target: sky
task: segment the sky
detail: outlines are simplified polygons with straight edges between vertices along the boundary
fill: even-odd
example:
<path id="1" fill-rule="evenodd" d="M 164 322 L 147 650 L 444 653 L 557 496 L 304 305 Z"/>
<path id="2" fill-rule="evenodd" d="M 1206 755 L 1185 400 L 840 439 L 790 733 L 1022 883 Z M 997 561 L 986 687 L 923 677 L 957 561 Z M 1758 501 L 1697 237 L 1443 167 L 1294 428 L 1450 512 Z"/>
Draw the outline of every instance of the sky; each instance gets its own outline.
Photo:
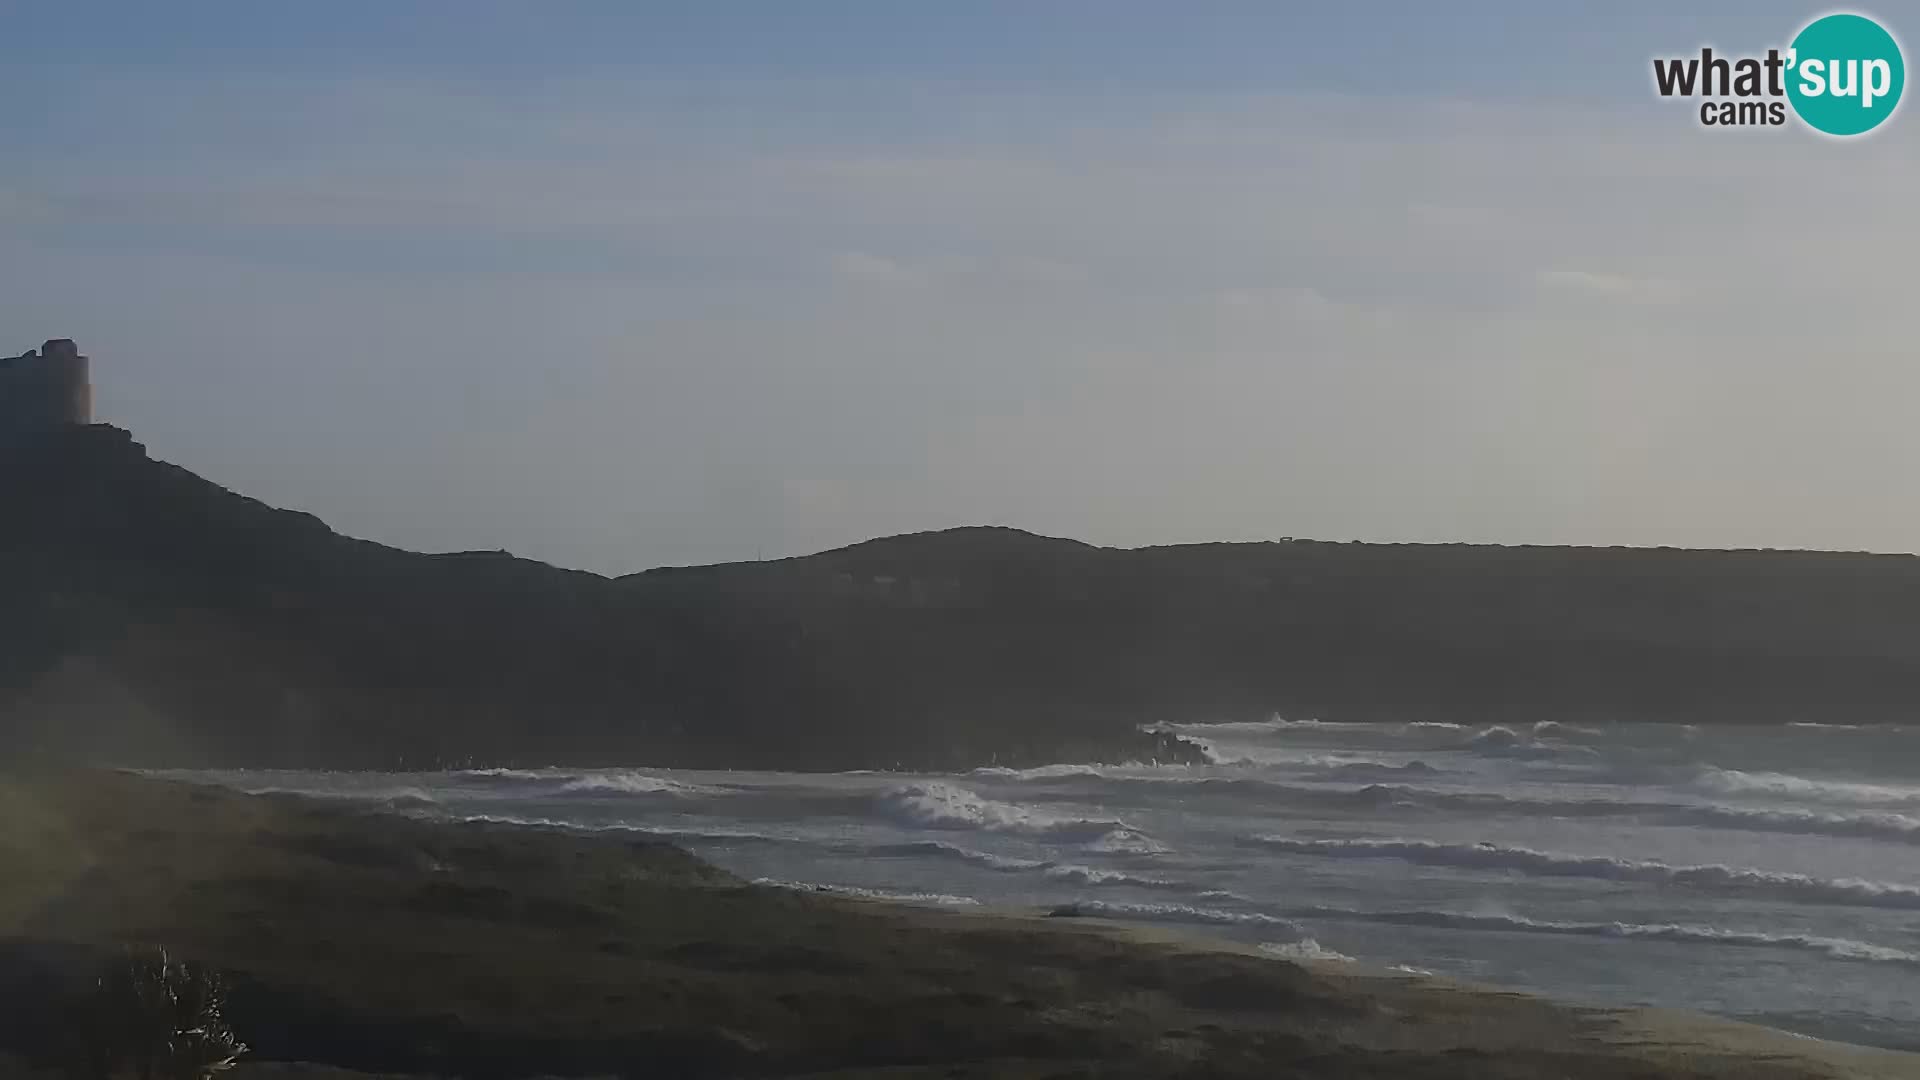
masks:
<path id="1" fill-rule="evenodd" d="M 98 419 L 130 428 L 152 453 L 261 500 L 314 512 L 343 532 L 417 550 L 496 549 L 598 572 L 803 554 L 885 534 L 994 523 L 1114 546 L 1272 538 L 1920 551 L 1920 345 L 1909 269 L 1920 228 L 1920 120 L 1907 108 L 1869 138 L 1837 142 L 1798 128 L 1708 131 L 1689 104 L 1654 97 L 1651 57 L 1783 46 L 1820 7 L 1742 2 L 1676 15 L 1663 4 L 1387 3 L 894 2 L 126 4 L 0 2 L 9 87 L 0 97 L 0 351 L 72 336 L 93 359 Z M 1863 8 L 1920 42 L 1920 4 Z"/>

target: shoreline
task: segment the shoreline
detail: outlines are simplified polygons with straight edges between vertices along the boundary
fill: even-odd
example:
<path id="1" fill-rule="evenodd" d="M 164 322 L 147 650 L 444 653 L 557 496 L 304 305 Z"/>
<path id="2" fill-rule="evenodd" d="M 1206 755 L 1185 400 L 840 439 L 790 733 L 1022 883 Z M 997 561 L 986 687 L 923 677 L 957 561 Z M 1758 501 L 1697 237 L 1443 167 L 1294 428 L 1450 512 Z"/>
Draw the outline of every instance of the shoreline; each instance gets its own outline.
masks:
<path id="1" fill-rule="evenodd" d="M 1753 1022 L 1680 1009 L 1649 1006 L 1619 1006 L 1579 1001 L 1409 968 L 1395 968 L 1348 957 L 1281 954 L 1267 948 L 1272 943 L 1250 943 L 1207 933 L 1203 928 L 1105 917 L 1065 915 L 1043 909 L 987 904 L 952 907 L 875 897 L 845 896 L 847 903 L 914 908 L 942 918 L 1000 920 L 1033 925 L 1038 929 L 1101 934 L 1150 947 L 1164 947 L 1190 953 L 1220 953 L 1300 966 L 1329 979 L 1348 983 L 1377 1000 L 1426 1001 L 1431 993 L 1485 1003 L 1523 1002 L 1611 1029 L 1610 1039 L 1625 1047 L 1647 1040 L 1701 1054 L 1734 1053 L 1769 1058 L 1807 1057 L 1811 1061 L 1847 1065 L 1846 1078 L 1920 1077 L 1920 1054 L 1828 1039 Z"/>
<path id="2" fill-rule="evenodd" d="M 295 1075 L 267 1062 L 301 1062 L 368 1075 L 567 1076 L 606 1075 L 883 1077 L 1211 1076 L 1534 1077 L 1920 1078 L 1920 1055 L 1858 1047 L 1695 1014 L 1587 1006 L 1345 962 L 1279 958 L 1254 946 L 1177 928 L 985 906 L 936 907 L 747 884 L 656 838 L 494 824 L 441 822 L 293 795 L 257 795 L 115 772 L 0 776 L 0 860 L 25 870 L 0 885 L 0 1051 L 31 1057 L 58 1016 L 22 987 L 85 977 L 85 963 L 123 943 L 159 943 L 228 972 L 235 989 L 229 1018 L 256 1051 L 236 1077 Z M 21 972 L 51 950 L 67 957 L 65 971 Z"/>
<path id="3" fill-rule="evenodd" d="M 991 910 L 1015 916 L 1074 914 L 1111 925 L 1162 925 L 1201 938 L 1266 943 L 1285 959 L 1303 959 L 1297 948 L 1351 955 L 1378 970 L 1410 969 L 1578 1005 L 1686 1009 L 1839 1043 L 1920 1053 L 1905 1001 L 1916 957 L 1904 931 L 1905 886 L 1884 903 L 1852 895 L 1893 874 L 1819 880 L 1827 892 L 1806 908 L 1767 893 L 1760 908 L 1724 907 L 1717 898 L 1747 896 L 1752 883 L 1685 885 L 1659 904 L 1565 910 L 1530 889 L 1558 885 L 1560 869 L 1599 849 L 1572 839 L 1498 848 L 1498 855 L 1554 860 L 1539 877 L 1531 867 L 1464 876 L 1478 900 L 1388 883 L 1378 895 L 1324 893 L 1319 883 L 1290 884 L 1295 875 L 1348 864 L 1306 860 L 1284 872 L 1228 869 L 1204 828 L 1189 836 L 1159 832 L 1180 827 L 1175 821 L 1135 817 L 1131 792 L 1094 795 L 1075 787 L 1069 801 L 1120 799 L 1097 809 L 1057 810 L 1058 791 L 1027 800 L 1031 789 L 974 787 L 965 776 L 943 776 L 992 803 L 996 816 L 985 823 L 958 815 L 904 816 L 887 800 L 913 777 L 855 776 L 859 806 L 845 806 L 840 791 L 828 811 L 813 803 L 706 801 L 736 791 L 727 773 L 627 771 L 607 778 L 554 770 L 479 777 L 470 791 L 458 776 L 252 777 L 234 774 L 180 776 L 255 791 L 270 788 L 331 798 L 362 789 L 393 811 L 426 817 L 649 837 L 678 845 L 758 884 L 783 885 L 828 896 L 901 901 L 955 911 Z M 1105 846 L 1032 839 L 1026 814 L 1041 822 L 1060 816 L 1122 819 L 1170 840 L 1169 861 L 1110 856 Z M 1722 854 L 1695 850 L 1666 855 L 1657 869 L 1684 877 Z M 1414 865 L 1474 866 L 1477 847 L 1462 843 Z M 767 793 L 805 777 L 742 777 L 737 791 Z M 1775 866 L 1757 849 L 1730 861 L 1746 868 Z M 1607 893 L 1616 868 L 1604 865 L 1588 886 Z M 840 814 L 862 815 L 855 840 L 838 824 Z M 1420 836 L 1403 825 L 1381 826 L 1381 836 Z M 1023 815 L 1017 828 L 999 820 L 1009 804 Z M 1437 790 L 1396 786 L 1385 791 L 1439 797 Z M 827 813 L 832 820 L 817 827 L 804 814 Z M 1685 964 L 1724 974 L 1723 982 Z M 1318 801 L 1297 813 L 1322 814 Z"/>

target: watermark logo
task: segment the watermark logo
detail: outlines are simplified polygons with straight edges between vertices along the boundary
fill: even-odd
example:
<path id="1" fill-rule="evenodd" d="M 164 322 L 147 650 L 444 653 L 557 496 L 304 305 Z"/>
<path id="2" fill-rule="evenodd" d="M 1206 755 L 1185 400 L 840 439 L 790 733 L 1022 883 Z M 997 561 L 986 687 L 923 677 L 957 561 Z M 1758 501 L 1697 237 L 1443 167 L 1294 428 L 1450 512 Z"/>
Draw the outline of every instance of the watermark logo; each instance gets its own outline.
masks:
<path id="1" fill-rule="evenodd" d="M 1663 98 L 1699 99 L 1698 122 L 1709 128 L 1785 126 L 1790 114 L 1817 132 L 1836 137 L 1860 136 L 1878 128 L 1898 109 L 1905 83 L 1904 59 L 1898 42 L 1884 26 L 1867 16 L 1851 13 L 1834 13 L 1818 17 L 1799 30 L 1786 48 L 1771 48 L 1762 56 L 1724 56 L 1704 47 L 1697 56 L 1654 58 L 1653 71 L 1655 91 Z"/>

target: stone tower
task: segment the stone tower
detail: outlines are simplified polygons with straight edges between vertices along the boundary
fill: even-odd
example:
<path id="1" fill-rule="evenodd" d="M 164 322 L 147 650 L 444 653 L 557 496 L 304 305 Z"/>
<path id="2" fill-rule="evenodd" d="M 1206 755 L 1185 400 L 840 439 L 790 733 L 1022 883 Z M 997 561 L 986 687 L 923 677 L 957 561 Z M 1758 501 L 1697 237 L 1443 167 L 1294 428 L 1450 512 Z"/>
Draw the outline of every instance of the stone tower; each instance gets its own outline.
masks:
<path id="1" fill-rule="evenodd" d="M 39 351 L 30 350 L 18 357 L 0 357 L 0 441 L 10 441 L 68 427 L 91 424 L 91 390 L 88 358 L 81 355 L 71 339 L 55 339 L 46 341 Z"/>

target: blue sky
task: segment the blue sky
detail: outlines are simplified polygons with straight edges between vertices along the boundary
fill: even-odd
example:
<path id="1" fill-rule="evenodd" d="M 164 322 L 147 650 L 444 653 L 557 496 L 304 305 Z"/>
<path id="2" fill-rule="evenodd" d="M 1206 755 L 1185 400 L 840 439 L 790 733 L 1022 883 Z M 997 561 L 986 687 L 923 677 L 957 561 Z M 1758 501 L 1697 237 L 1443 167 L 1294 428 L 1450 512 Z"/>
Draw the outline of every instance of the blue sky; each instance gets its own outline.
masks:
<path id="1" fill-rule="evenodd" d="M 1905 288 L 1917 146 L 1911 116 L 1861 144 L 1826 143 L 1798 130 L 1705 133 L 1685 104 L 1652 99 L 1650 56 L 1780 44 L 1818 8 L 1746 3 L 1675 16 L 1657 4 L 874 4 L 0 4 L 12 91 L 0 100 L 0 349 L 71 335 L 96 359 L 101 418 L 130 427 L 159 455 L 266 500 L 312 510 L 352 534 L 423 549 L 500 548 L 598 571 L 796 553 L 890 532 L 990 521 L 1115 544 L 1279 537 L 1920 549 L 1920 514 L 1897 497 L 1920 458 Z M 1897 34 L 1920 12 L 1877 6 Z"/>

